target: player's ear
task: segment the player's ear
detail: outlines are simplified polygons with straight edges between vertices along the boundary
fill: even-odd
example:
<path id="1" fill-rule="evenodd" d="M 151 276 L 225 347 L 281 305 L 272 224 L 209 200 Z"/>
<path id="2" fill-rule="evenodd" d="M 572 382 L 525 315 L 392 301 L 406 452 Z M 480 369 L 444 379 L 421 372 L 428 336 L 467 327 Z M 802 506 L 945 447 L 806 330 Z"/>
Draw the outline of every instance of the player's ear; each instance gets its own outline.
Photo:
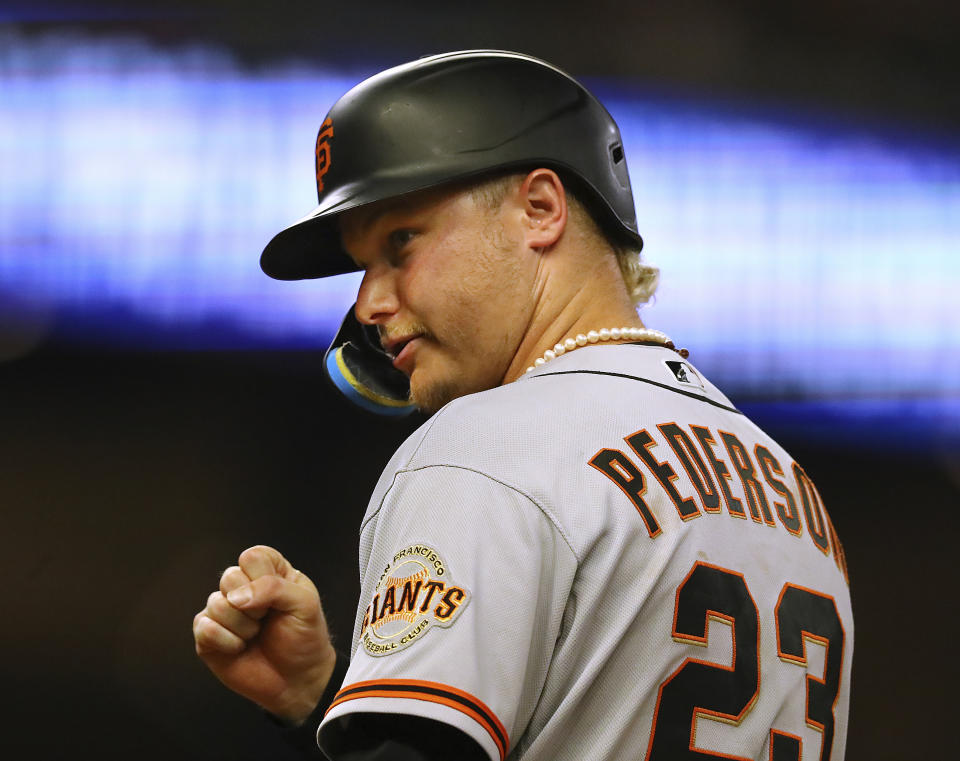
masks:
<path id="1" fill-rule="evenodd" d="M 518 196 L 523 208 L 524 231 L 527 245 L 535 249 L 545 249 L 557 242 L 565 229 L 567 222 L 567 206 L 565 189 L 558 175 L 550 169 L 538 168 L 528 173 L 518 190 Z"/>

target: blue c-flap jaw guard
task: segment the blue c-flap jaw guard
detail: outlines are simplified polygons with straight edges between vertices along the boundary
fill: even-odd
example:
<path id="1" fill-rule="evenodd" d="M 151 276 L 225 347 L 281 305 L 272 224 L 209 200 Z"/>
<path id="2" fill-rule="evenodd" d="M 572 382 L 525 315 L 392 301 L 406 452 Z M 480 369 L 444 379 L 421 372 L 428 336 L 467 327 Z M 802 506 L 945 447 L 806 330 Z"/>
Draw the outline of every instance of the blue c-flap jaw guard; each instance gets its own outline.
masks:
<path id="1" fill-rule="evenodd" d="M 390 356 L 383 350 L 375 327 L 361 324 L 356 318 L 354 305 L 350 309 L 324 358 L 324 368 L 327 376 L 339 392 L 358 407 L 378 415 L 397 417 L 408 415 L 416 409 L 409 397 L 409 382 L 406 376 L 394 367 Z"/>

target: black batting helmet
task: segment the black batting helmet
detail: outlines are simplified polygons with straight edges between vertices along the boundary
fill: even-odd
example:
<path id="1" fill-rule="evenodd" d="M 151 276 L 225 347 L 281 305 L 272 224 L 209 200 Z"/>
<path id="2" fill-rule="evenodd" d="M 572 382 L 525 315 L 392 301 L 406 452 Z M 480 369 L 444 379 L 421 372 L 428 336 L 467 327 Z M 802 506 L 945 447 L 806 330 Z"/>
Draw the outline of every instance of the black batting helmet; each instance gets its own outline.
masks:
<path id="1" fill-rule="evenodd" d="M 321 126 L 316 143 L 316 172 L 319 206 L 306 217 L 277 234 L 264 249 L 260 264 L 265 273 L 279 280 L 315 278 L 355 271 L 356 266 L 343 250 L 335 220 L 339 213 L 368 203 L 496 171 L 544 165 L 575 181 L 604 226 L 639 248 L 641 244 L 620 133 L 612 117 L 593 95 L 566 73 L 543 61 L 520 53 L 474 49 L 431 56 L 381 72 L 354 87 L 334 104 Z"/>

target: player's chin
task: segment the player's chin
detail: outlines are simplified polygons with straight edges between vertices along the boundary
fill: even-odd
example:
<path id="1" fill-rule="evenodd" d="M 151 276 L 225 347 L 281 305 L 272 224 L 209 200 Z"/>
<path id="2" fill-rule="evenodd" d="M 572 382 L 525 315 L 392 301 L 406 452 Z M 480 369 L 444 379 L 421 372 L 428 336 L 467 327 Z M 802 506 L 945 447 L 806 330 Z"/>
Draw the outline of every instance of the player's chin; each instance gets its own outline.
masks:
<path id="1" fill-rule="evenodd" d="M 410 396 L 412 401 L 421 412 L 431 415 L 437 411 L 449 402 L 468 393 L 456 379 L 454 375 L 446 376 L 436 371 L 437 367 L 420 366 L 416 367 L 410 377 Z"/>
<path id="2" fill-rule="evenodd" d="M 416 368 L 410 377 L 410 398 L 421 412 L 431 415 L 454 399 L 491 388 L 500 384 L 494 379 L 482 377 L 478 374 L 472 374 L 457 366 L 453 368 L 442 367 L 445 372 L 441 373 L 435 365 L 429 367 L 424 365 Z"/>
<path id="3" fill-rule="evenodd" d="M 432 415 L 450 401 L 460 395 L 448 384 L 433 382 L 423 382 L 418 380 L 416 372 L 410 378 L 410 396 L 416 407 L 424 414 Z"/>

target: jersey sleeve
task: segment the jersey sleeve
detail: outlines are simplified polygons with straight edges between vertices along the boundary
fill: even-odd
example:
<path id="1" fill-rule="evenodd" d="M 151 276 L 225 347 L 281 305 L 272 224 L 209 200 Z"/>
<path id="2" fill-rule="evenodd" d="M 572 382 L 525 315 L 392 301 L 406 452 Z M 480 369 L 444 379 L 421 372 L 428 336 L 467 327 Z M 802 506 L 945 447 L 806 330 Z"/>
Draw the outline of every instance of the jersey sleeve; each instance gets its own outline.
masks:
<path id="1" fill-rule="evenodd" d="M 361 551 L 369 547 L 350 668 L 319 730 L 320 745 L 342 734 L 342 718 L 361 713 L 418 717 L 454 727 L 474 739 L 490 759 L 504 759 L 531 715 L 539 697 L 561 629 L 578 561 L 550 512 L 515 487 L 469 468 L 438 465 L 399 472 L 377 511 L 370 516 L 361 533 Z"/>
<path id="2" fill-rule="evenodd" d="M 486 761 L 488 755 L 470 736 L 449 724 L 409 714 L 364 713 L 352 713 L 342 715 L 327 725 L 324 734 L 326 756 L 334 761 L 452 761 Z M 322 754 L 314 741 L 315 758 Z"/>

